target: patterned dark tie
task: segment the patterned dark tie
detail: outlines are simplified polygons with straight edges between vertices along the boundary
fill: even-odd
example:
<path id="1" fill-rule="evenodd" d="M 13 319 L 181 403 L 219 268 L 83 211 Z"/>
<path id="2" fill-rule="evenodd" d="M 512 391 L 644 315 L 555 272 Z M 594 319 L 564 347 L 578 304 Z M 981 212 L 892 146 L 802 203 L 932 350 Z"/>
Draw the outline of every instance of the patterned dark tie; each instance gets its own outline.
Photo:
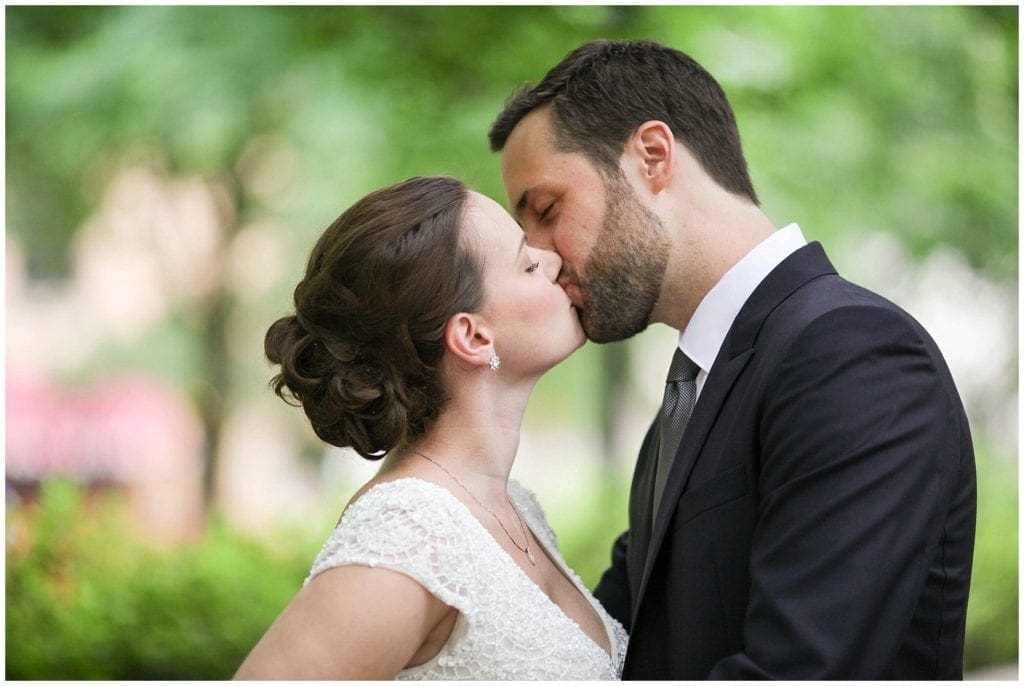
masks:
<path id="1" fill-rule="evenodd" d="M 677 347 L 667 377 L 661 416 L 660 437 L 660 448 L 655 479 L 655 487 L 653 505 L 654 516 L 656 517 L 668 474 L 680 443 L 681 438 L 692 413 L 696 398 L 696 376 L 700 368 Z"/>

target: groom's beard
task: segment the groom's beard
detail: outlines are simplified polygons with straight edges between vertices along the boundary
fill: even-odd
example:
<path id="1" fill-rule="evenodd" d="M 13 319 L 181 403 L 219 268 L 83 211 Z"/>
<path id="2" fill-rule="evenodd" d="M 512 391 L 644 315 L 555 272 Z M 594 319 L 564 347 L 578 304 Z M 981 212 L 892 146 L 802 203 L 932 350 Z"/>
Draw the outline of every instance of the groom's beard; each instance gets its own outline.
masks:
<path id="1" fill-rule="evenodd" d="M 578 284 L 583 300 L 580 320 L 587 337 L 594 342 L 603 343 L 626 339 L 646 329 L 659 296 L 667 265 L 671 241 L 661 221 L 641 203 L 624 178 L 620 176 L 605 181 L 606 203 L 600 234 L 580 274 L 563 264 L 569 282 Z"/>

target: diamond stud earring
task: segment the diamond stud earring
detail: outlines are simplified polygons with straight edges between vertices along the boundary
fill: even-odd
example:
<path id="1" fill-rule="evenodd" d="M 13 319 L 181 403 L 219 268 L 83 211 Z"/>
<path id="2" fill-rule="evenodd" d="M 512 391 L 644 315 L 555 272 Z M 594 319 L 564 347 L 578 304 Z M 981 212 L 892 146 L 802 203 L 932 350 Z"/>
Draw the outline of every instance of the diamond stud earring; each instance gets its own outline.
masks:
<path id="1" fill-rule="evenodd" d="M 489 367 L 491 371 L 498 371 L 500 364 L 500 357 L 496 354 L 492 354 L 489 359 Z"/>

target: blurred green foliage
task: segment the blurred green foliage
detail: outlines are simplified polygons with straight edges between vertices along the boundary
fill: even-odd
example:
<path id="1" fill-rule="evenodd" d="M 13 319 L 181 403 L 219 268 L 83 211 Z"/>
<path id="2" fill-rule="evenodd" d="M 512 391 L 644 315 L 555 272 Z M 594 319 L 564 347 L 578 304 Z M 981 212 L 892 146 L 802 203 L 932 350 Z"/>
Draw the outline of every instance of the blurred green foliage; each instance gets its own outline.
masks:
<path id="1" fill-rule="evenodd" d="M 212 521 L 200 541 L 163 551 L 148 547 L 125 531 L 123 514 L 115 497 L 88 504 L 77 486 L 65 481 L 46 482 L 36 507 L 9 517 L 6 577 L 6 675 L 8 679 L 198 680 L 230 678 L 244 657 L 295 592 L 309 570 L 311 542 L 302 547 L 293 537 L 288 548 L 272 551 Z"/>
<path id="2" fill-rule="evenodd" d="M 300 170 L 296 191 L 269 207 L 236 185 L 244 213 L 271 211 L 286 217 L 311 237 L 351 202 L 375 187 L 415 173 L 455 173 L 498 199 L 503 197 L 495 158 L 487 151 L 485 133 L 513 86 L 540 79 L 546 70 L 580 42 L 599 37 L 656 39 L 689 52 L 719 78 L 734 104 L 755 181 L 769 215 L 781 223 L 797 219 L 814 238 L 872 229 L 895 232 L 920 255 L 942 241 L 960 247 L 975 264 L 1002 276 L 1016 274 L 1017 7 L 639 7 L 105 7 L 12 7 L 7 9 L 7 226 L 28 244 L 33 268 L 40 274 L 61 274 L 67 267 L 67 243 L 118 159 L 141 148 L 160 150 L 177 170 L 231 177 L 245 145 L 256 135 L 278 135 L 297 152 Z"/>
<path id="3" fill-rule="evenodd" d="M 151 549 L 125 532 L 115 498 L 89 505 L 76 486 L 56 480 L 45 485 L 38 506 L 9 517 L 6 580 L 7 679 L 148 679 L 204 680 L 229 678 L 265 630 L 299 588 L 327 531 L 279 534 L 269 542 L 253 542 L 213 521 L 198 541 L 172 549 Z M 1012 471 L 980 454 L 979 525 L 968 620 L 965 666 L 968 670 L 1017 660 L 1017 496 Z M 611 478 L 577 490 L 575 500 L 547 504 L 566 561 L 592 589 L 608 564 L 611 542 L 625 526 L 627 484 Z"/>
<path id="4" fill-rule="evenodd" d="M 373 188 L 416 174 L 452 173 L 497 199 L 504 199 L 496 156 L 487 150 L 486 133 L 506 97 L 521 83 L 535 80 L 579 43 L 601 37 L 655 39 L 689 52 L 720 80 L 734 105 L 751 171 L 766 212 L 779 225 L 798 220 L 806 236 L 834 247 L 837 238 L 884 230 L 920 257 L 946 243 L 994 280 L 1015 280 L 1017 269 L 1017 7 L 696 7 L 692 6 L 376 7 L 21 6 L 6 9 L 7 229 L 25 246 L 32 275 L 57 278 L 69 273 L 69 251 L 76 229 L 97 208 L 105 186 L 119 167 L 136 158 L 161 160 L 172 174 L 205 176 L 229 190 L 236 215 L 229 232 L 258 219 L 270 219 L 287 230 L 295 279 L 315 238 L 344 208 Z M 216 394 L 228 400 L 264 390 L 259 349 L 212 342 L 218 323 L 185 315 L 164 322 L 149 344 L 134 350 L 110 346 L 82 372 L 91 376 L 125 366 L 163 375 L 195 396 Z M 288 154 L 283 187 L 260 193 L 245 178 L 246 159 L 257 141 Z M 550 382 L 537 393 L 551 421 L 577 421 L 585 408 L 549 399 Z M 265 326 L 289 306 L 293 279 L 274 291 L 254 320 Z M 574 397 L 588 399 L 584 421 L 607 423 L 605 394 L 573 390 Z M 606 367 L 612 356 L 607 347 L 586 357 Z M 207 430 L 217 431 L 217 408 L 205 411 Z"/>
<path id="5" fill-rule="evenodd" d="M 1019 546 L 1019 500 L 1017 484 L 1016 464 L 993 460 L 982 442 L 975 441 L 978 461 L 978 512 L 973 574 L 968 608 L 965 656 L 965 669 L 975 669 L 988 665 L 1016 662 L 1018 658 L 1019 614 L 1018 550 Z"/>
<path id="6" fill-rule="evenodd" d="M 767 213 L 779 226 L 797 220 L 808 237 L 834 248 L 838 238 L 887 231 L 920 258 L 943 244 L 954 247 L 993 280 L 1015 281 L 1017 272 L 1018 8 L 1010 6 L 741 7 L 681 6 L 387 7 L 20 6 L 7 8 L 6 112 L 6 226 L 26 249 L 30 272 L 43 278 L 68 275 L 72 238 L 118 168 L 136 158 L 161 160 L 171 174 L 201 175 L 228 189 L 236 213 L 230 230 L 267 218 L 287 232 L 293 278 L 264 298 L 261 311 L 245 313 L 253 341 L 290 303 L 291 290 L 316 236 L 347 206 L 373 188 L 416 174 L 453 173 L 494 198 L 503 199 L 497 157 L 487 150 L 486 132 L 508 94 L 525 81 L 536 81 L 574 46 L 595 38 L 651 38 L 690 52 L 720 80 L 734 105 L 754 181 Z M 258 344 L 228 346 L 214 339 L 221 323 L 182 313 L 168 319 L 137 348 L 109 346 L 80 373 L 93 376 L 128 367 L 162 375 L 208 405 L 213 394 L 226 403 L 266 389 Z M 607 423 L 606 390 L 550 382 L 536 394 L 548 420 Z M 287 152 L 282 188 L 260 193 L 245 178 L 246 159 L 256 143 Z M 550 377 L 603 379 L 588 366 L 608 367 L 614 351 L 588 347 Z M 203 410 L 207 430 L 217 432 L 219 408 Z M 240 319 L 231 299 L 208 309 Z M 572 393 L 574 403 L 551 397 L 554 388 Z"/>

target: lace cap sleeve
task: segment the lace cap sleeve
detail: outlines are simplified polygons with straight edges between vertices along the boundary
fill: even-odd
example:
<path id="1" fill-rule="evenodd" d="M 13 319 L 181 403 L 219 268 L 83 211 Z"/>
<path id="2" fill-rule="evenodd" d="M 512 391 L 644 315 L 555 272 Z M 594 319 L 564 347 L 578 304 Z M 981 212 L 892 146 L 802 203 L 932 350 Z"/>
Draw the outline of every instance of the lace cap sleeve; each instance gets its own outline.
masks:
<path id="1" fill-rule="evenodd" d="M 376 485 L 351 504 L 319 553 L 304 584 L 330 568 L 346 565 L 360 565 L 390 569 L 411 577 L 443 602 L 464 612 L 469 610 L 469 586 L 473 580 L 472 554 L 465 542 L 464 529 L 453 506 L 459 502 L 438 486 L 416 479 L 406 478 Z"/>

